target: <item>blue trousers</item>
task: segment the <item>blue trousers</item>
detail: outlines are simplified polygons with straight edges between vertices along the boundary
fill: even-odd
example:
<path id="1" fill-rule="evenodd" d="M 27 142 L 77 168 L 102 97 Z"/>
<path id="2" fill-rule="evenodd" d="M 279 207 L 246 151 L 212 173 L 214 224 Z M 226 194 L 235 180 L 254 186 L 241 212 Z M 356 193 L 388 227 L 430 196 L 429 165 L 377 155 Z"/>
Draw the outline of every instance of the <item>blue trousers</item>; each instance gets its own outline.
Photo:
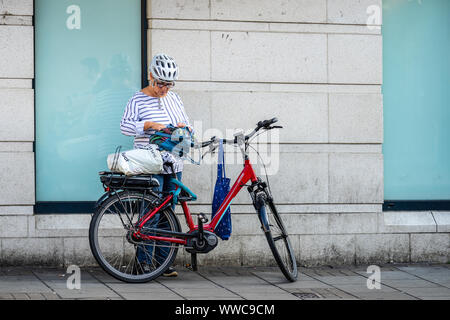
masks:
<path id="1" fill-rule="evenodd" d="M 144 262 L 153 266 L 154 262 L 161 264 L 165 261 L 170 249 L 169 247 L 164 247 L 156 246 L 153 259 L 152 260 L 153 250 L 153 245 L 149 244 L 138 245 L 136 252 L 137 259 L 140 263 Z M 158 193 L 163 191 L 168 192 L 175 189 L 176 185 L 170 182 L 171 174 L 159 174 L 152 176 L 157 179 L 160 185 L 159 187 L 154 188 L 154 191 Z M 144 227 L 151 228 L 158 228 L 160 218 L 160 214 L 158 212 Z M 177 179 L 181 181 L 182 176 L 182 172 L 176 173 Z M 173 204 L 171 209 L 175 210 L 175 204 Z M 168 242 L 167 245 L 171 245 Z"/>

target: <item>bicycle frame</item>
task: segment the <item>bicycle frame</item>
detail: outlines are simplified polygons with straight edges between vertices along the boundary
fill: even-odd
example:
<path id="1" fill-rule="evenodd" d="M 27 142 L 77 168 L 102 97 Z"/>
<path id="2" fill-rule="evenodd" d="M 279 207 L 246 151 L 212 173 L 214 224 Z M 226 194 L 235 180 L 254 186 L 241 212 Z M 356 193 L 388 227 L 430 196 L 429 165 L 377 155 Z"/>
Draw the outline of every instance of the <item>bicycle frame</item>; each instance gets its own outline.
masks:
<path id="1" fill-rule="evenodd" d="M 236 131 L 232 140 L 213 137 L 206 141 L 199 142 L 191 141 L 191 147 L 202 150 L 209 149 L 205 152 L 200 151 L 200 163 L 204 156 L 219 148 L 219 163 L 224 163 L 223 144 L 228 144 L 239 147 L 243 157 L 243 168 L 217 209 L 214 202 L 214 215 L 209 223 L 204 213 L 198 213 L 196 225 L 187 202 L 196 200 L 197 196 L 177 178 L 175 173 L 164 177 L 164 182 L 174 184 L 169 186 L 159 184 L 155 177 L 145 176 L 131 179 L 127 182 L 128 177 L 112 172 L 100 172 L 100 179 L 107 193 L 98 200 L 89 228 L 89 244 L 94 257 L 102 268 L 112 276 L 122 281 L 135 283 L 150 281 L 161 275 L 174 262 L 178 249 L 182 246 L 191 256 L 191 264 L 186 266 L 197 272 L 197 254 L 205 254 L 217 247 L 220 236 L 214 233 L 219 231 L 233 200 L 245 185 L 248 191 L 265 237 L 276 262 L 287 280 L 296 281 L 298 272 L 295 254 L 281 217 L 275 206 L 266 172 L 266 181 L 257 176 L 250 161 L 249 147 L 256 152 L 265 170 L 265 164 L 258 151 L 251 144 L 256 133 L 282 127 L 272 125 L 277 122 L 277 117 L 267 120 L 259 121 L 251 133 L 245 135 L 243 130 Z M 115 254 L 110 254 L 110 236 L 121 237 L 124 247 Z M 178 202 L 181 206 L 186 220 L 187 231 L 181 228 L 179 219 L 174 215 L 173 208 Z M 106 229 L 109 237 L 102 235 Z M 169 167 L 175 172 L 172 165 L 166 162 Z M 119 216 L 120 222 L 116 219 L 115 214 Z M 222 172 L 218 167 L 218 176 Z M 163 189 L 171 189 L 167 193 Z"/>
<path id="2" fill-rule="evenodd" d="M 224 215 L 234 198 L 246 184 L 248 181 L 257 182 L 257 178 L 249 159 L 247 158 L 244 162 L 244 168 L 236 180 L 214 216 L 210 223 L 203 225 L 203 229 L 206 231 L 214 232 L 214 230 Z M 171 203 L 175 195 L 179 193 L 179 188 L 183 188 L 192 194 L 183 184 L 172 177 L 172 182 L 176 182 L 176 188 L 174 193 L 167 196 L 161 205 L 145 214 L 139 222 L 138 229 L 135 235 L 137 235 L 144 240 L 152 240 L 163 241 L 181 244 L 186 244 L 187 242 L 186 238 L 190 235 L 181 233 L 175 235 L 183 238 L 155 236 L 141 234 L 140 231 L 148 221 L 150 219 L 162 208 L 168 204 Z M 186 220 L 190 232 L 198 229 L 198 225 L 195 225 L 186 201 L 180 201 Z"/>

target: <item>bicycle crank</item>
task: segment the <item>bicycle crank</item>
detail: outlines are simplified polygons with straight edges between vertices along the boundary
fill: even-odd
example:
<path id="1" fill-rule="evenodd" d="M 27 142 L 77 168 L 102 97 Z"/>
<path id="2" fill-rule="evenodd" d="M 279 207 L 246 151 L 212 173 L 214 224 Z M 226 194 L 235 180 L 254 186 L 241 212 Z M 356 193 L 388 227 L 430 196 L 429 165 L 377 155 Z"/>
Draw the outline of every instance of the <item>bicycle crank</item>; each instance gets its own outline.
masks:
<path id="1" fill-rule="evenodd" d="M 186 247 L 186 251 L 190 253 L 207 253 L 214 249 L 217 246 L 218 242 L 217 236 L 213 233 L 208 231 L 203 231 L 202 239 L 200 239 L 198 230 L 194 230 L 191 234 L 197 236 L 187 239 Z"/>
<path id="2" fill-rule="evenodd" d="M 187 239 L 186 247 L 186 251 L 190 253 L 208 253 L 216 247 L 218 243 L 218 237 L 212 232 L 203 230 L 203 224 L 209 220 L 201 212 L 198 216 L 198 230 L 194 230 L 194 231 L 190 233 L 191 237 Z"/>

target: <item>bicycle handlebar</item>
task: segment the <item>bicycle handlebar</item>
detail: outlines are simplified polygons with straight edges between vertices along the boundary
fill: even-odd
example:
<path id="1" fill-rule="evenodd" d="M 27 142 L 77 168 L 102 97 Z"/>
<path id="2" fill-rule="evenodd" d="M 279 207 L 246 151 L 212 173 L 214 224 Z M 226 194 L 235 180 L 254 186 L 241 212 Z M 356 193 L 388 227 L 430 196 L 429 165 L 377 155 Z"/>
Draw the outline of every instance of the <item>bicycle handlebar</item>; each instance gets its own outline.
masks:
<path id="1" fill-rule="evenodd" d="M 258 130 L 263 127 L 266 128 L 267 128 L 272 124 L 277 122 L 279 120 L 275 117 L 269 120 L 259 121 L 257 125 Z"/>
<path id="2" fill-rule="evenodd" d="M 245 136 L 245 141 L 247 141 L 258 131 L 263 128 L 267 130 L 277 128 L 282 128 L 282 126 L 273 126 L 271 127 L 272 124 L 277 122 L 278 120 L 275 116 L 274 118 L 267 120 L 260 121 L 258 122 L 256 127 L 250 134 Z M 200 146 L 201 148 L 206 147 L 213 143 L 215 140 L 216 142 L 216 137 L 214 136 L 208 141 L 202 142 Z M 233 140 L 229 140 L 223 139 L 223 143 L 228 144 L 236 144 L 237 142 L 237 138 L 236 136 Z"/>

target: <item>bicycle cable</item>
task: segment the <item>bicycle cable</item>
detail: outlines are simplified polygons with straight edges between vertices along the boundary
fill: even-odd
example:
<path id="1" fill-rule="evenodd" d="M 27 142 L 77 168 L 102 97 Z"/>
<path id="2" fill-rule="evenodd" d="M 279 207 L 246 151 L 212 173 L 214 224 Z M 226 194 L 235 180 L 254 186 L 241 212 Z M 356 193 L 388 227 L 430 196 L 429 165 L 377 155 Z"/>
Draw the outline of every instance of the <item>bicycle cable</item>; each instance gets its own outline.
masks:
<path id="1" fill-rule="evenodd" d="M 262 131 L 257 134 L 250 139 L 251 140 L 246 141 L 246 147 L 251 147 L 257 154 L 263 165 L 265 173 L 269 193 L 272 197 L 272 194 L 270 186 L 270 181 L 269 181 L 267 172 L 266 167 L 264 161 L 259 153 L 254 147 L 250 145 L 250 142 L 263 133 L 264 133 L 271 129 L 267 129 L 269 130 Z M 213 154 L 216 150 L 216 148 L 213 149 L 208 151 L 206 151 L 201 157 L 201 159 L 209 153 Z M 233 144 L 234 149 L 235 148 L 237 148 L 240 146 Z"/>
<path id="2" fill-rule="evenodd" d="M 255 152 L 256 150 L 256 152 L 262 163 L 265 171 L 266 179 L 269 191 L 270 196 L 272 196 L 270 185 L 270 182 L 269 181 L 267 172 L 265 164 L 262 158 L 259 153 L 254 147 L 249 145 L 249 147 L 251 147 Z"/>
<path id="3" fill-rule="evenodd" d="M 252 146 L 250 144 L 251 141 L 261 134 L 266 132 L 269 130 L 264 130 L 266 131 L 262 131 L 255 136 L 253 137 L 247 142 L 247 146 L 251 147 L 257 154 L 261 161 L 263 165 L 265 172 L 267 183 L 269 191 L 270 196 L 272 196 L 269 179 L 268 180 L 268 176 L 265 164 L 262 158 L 257 150 Z"/>

